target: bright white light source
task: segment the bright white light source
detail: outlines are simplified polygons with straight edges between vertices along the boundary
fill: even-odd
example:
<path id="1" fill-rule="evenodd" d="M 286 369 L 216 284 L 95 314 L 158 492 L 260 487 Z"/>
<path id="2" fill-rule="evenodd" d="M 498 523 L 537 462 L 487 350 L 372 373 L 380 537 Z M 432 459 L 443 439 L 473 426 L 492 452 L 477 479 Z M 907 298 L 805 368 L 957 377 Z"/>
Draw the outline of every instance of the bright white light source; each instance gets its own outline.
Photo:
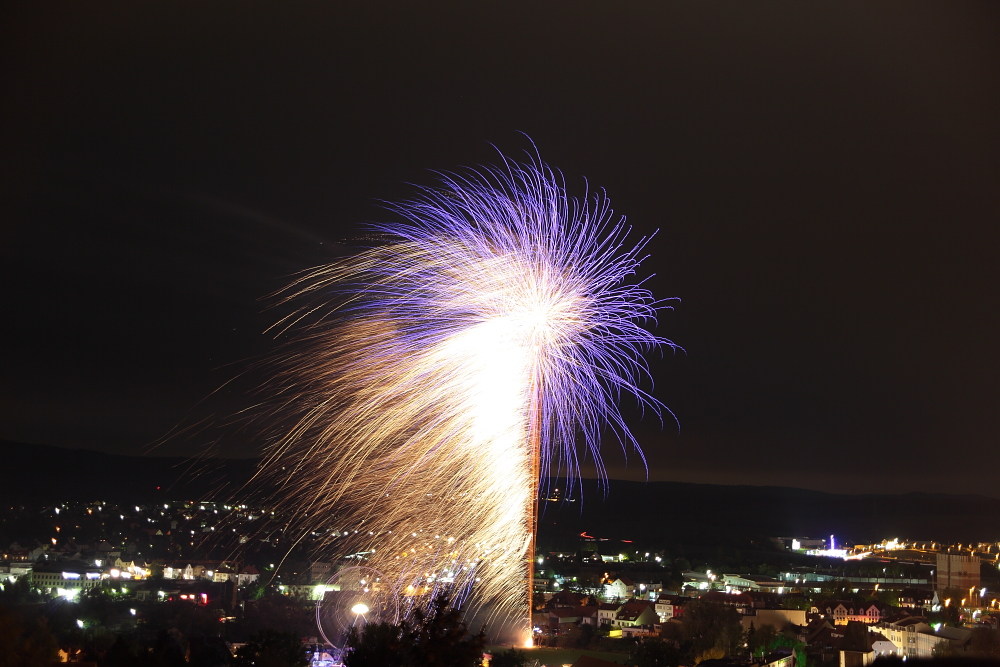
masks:
<path id="1" fill-rule="evenodd" d="M 358 603 L 351 608 L 352 612 L 358 615 L 363 615 L 369 612 L 369 607 L 363 603 Z"/>

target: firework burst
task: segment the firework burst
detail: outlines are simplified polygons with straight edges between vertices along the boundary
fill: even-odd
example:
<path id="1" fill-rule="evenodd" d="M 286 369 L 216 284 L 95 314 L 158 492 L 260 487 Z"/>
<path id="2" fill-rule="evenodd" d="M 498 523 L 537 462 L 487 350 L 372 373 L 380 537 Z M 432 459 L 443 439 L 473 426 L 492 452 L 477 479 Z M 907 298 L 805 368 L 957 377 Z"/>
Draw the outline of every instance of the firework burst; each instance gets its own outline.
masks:
<path id="1" fill-rule="evenodd" d="M 389 240 L 342 261 L 307 272 L 276 297 L 297 307 L 279 327 L 296 333 L 279 358 L 271 394 L 282 424 L 292 424 L 270 448 L 260 470 L 280 487 L 276 499 L 298 517 L 290 528 L 303 534 L 333 524 L 329 539 L 348 540 L 403 598 L 417 605 L 418 595 L 447 588 L 452 596 L 487 604 L 503 618 L 530 608 L 533 549 L 540 472 L 572 479 L 579 473 L 579 457 L 587 451 L 603 475 L 600 451 L 602 431 L 614 432 L 622 446 L 636 446 L 616 406 L 624 394 L 658 411 L 660 405 L 637 385 L 648 375 L 643 354 L 671 343 L 643 329 L 663 306 L 634 276 L 648 239 L 626 244 L 628 229 L 600 193 L 578 200 L 568 197 L 562 178 L 538 160 L 522 164 L 504 160 L 502 167 L 442 176 L 437 187 L 422 190 L 414 201 L 391 207 L 407 221 L 375 228 Z"/>

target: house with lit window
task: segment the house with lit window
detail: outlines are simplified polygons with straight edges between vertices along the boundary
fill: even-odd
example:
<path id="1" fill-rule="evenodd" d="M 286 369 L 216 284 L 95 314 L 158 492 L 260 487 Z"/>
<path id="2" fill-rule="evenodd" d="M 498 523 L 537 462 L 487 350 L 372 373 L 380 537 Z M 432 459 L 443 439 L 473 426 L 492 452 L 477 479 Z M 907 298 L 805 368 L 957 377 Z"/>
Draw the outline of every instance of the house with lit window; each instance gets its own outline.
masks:
<path id="1" fill-rule="evenodd" d="M 855 621 L 872 625 L 881 622 L 886 613 L 887 607 L 884 603 L 873 601 L 856 604 L 847 600 L 829 600 L 818 603 L 812 607 L 811 613 L 822 614 L 836 625 L 845 625 L 851 621 Z"/>
<path id="2" fill-rule="evenodd" d="M 614 626 L 619 628 L 637 626 L 651 626 L 660 621 L 655 611 L 653 603 L 646 601 L 631 601 L 625 603 L 617 613 L 613 622 Z"/>
<path id="3" fill-rule="evenodd" d="M 623 577 L 612 578 L 608 579 L 604 585 L 604 598 L 607 600 L 626 600 L 633 596 L 635 588 L 635 583 L 627 577 Z"/>
<path id="4" fill-rule="evenodd" d="M 597 625 L 600 627 L 613 626 L 615 618 L 623 605 L 619 603 L 603 603 L 598 606 L 597 617 Z"/>
<path id="5" fill-rule="evenodd" d="M 750 596 L 742 593 L 727 593 L 720 591 L 711 591 L 702 595 L 699 599 L 703 601 L 723 604 L 734 608 L 742 615 L 746 615 L 753 605 L 753 601 Z"/>
<path id="6" fill-rule="evenodd" d="M 683 606 L 693 598 L 672 594 L 661 594 L 654 603 L 654 610 L 661 622 L 666 622 L 673 618 L 679 618 L 683 616 Z"/>
<path id="7" fill-rule="evenodd" d="M 634 590 L 637 597 L 646 598 L 650 600 L 655 600 L 663 591 L 663 586 L 662 582 L 646 581 L 636 582 Z"/>
<path id="8" fill-rule="evenodd" d="M 934 596 L 934 592 L 913 588 L 906 588 L 899 593 L 898 598 L 898 607 L 903 608 L 917 610 L 930 606 Z"/>
<path id="9" fill-rule="evenodd" d="M 54 563 L 44 563 L 36 565 L 32 574 L 32 586 L 43 594 L 56 595 L 66 597 L 75 597 L 85 590 L 101 585 L 102 572 L 95 567 L 82 566 L 78 563 L 56 562 Z"/>
<path id="10" fill-rule="evenodd" d="M 735 574 L 723 574 L 723 583 L 727 592 L 736 591 L 740 591 L 759 590 L 759 586 L 752 579 Z"/>
<path id="11" fill-rule="evenodd" d="M 895 656 L 905 659 L 930 659 L 950 644 L 957 650 L 961 650 L 969 642 L 972 633 L 970 629 L 942 626 L 936 631 L 923 618 L 907 617 L 890 622 L 881 622 L 876 626 L 880 634 L 895 646 Z"/>
<path id="12" fill-rule="evenodd" d="M 248 565 L 241 568 L 238 577 L 238 585 L 242 586 L 259 581 L 260 576 L 259 571 L 252 565 Z"/>
<path id="13" fill-rule="evenodd" d="M 785 587 L 785 583 L 781 581 L 768 576 L 754 575 L 741 575 L 741 579 L 750 581 L 752 590 L 756 590 L 768 592 L 782 592 Z"/>
<path id="14" fill-rule="evenodd" d="M 205 579 L 216 582 L 228 581 L 237 577 L 231 563 L 226 561 L 204 560 L 200 561 L 168 561 L 163 563 L 163 578 L 168 579 L 197 580 Z M 246 572 L 246 580 L 255 582 L 254 573 L 259 577 L 259 573 L 254 569 L 252 573 Z M 244 572 L 240 571 L 240 578 L 243 578 Z"/>

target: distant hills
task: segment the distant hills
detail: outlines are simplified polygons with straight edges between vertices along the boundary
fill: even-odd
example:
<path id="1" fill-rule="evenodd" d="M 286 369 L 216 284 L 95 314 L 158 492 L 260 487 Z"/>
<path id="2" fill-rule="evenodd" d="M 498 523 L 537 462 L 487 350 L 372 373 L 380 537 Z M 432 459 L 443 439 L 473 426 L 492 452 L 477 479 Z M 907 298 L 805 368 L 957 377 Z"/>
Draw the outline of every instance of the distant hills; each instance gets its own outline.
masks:
<path id="1" fill-rule="evenodd" d="M 607 499 L 595 480 L 582 480 L 582 504 L 545 502 L 539 532 L 557 538 L 576 535 L 584 531 L 596 538 L 605 537 L 612 541 L 631 540 L 636 544 L 656 544 L 653 534 L 669 534 L 674 543 L 742 543 L 748 539 L 775 536 L 807 536 L 819 538 L 835 535 L 839 544 L 867 543 L 887 538 L 965 542 L 1000 540 L 1000 499 L 982 496 L 927 493 L 847 495 L 784 487 L 738 486 L 659 482 L 610 481 Z"/>
<path id="2" fill-rule="evenodd" d="M 0 441 L 0 501 L 30 503 L 36 502 L 104 500 L 126 502 L 146 502 L 161 499 L 196 499 L 232 494 L 253 475 L 258 459 L 210 459 L 196 460 L 173 457 L 126 456 L 78 449 Z"/>
<path id="3" fill-rule="evenodd" d="M 894 537 L 947 541 L 1000 541 L 1000 499 L 981 496 L 926 493 L 846 495 L 783 487 L 734 486 L 667 482 L 610 481 L 607 498 L 595 480 L 582 480 L 575 502 L 541 502 L 540 540 L 556 545 L 577 543 L 580 532 L 618 544 L 657 544 L 666 538 L 675 543 L 724 543 L 769 536 L 835 536 L 840 540 L 865 542 Z M 0 441 L 0 501 L 8 504 L 100 499 L 123 502 L 152 502 L 165 499 L 230 499 L 254 473 L 258 459 L 188 459 L 115 455 L 91 451 Z"/>

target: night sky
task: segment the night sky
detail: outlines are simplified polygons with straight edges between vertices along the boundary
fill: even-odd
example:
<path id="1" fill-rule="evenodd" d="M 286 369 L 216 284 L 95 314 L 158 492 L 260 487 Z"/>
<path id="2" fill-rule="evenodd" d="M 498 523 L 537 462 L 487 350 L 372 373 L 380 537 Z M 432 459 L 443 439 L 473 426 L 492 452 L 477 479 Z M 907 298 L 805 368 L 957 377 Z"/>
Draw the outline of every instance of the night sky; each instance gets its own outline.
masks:
<path id="1" fill-rule="evenodd" d="M 395 219 L 379 202 L 403 200 L 441 171 L 497 161 L 497 148 L 515 157 L 535 143 L 543 158 L 564 173 L 572 191 L 601 186 L 640 235 L 659 229 L 647 266 L 656 296 L 682 299 L 656 328 L 686 351 L 651 358 L 657 396 L 678 418 L 633 420 L 654 479 L 780 485 L 846 492 L 948 491 L 999 494 L 997 433 L 1000 324 L 996 302 L 1000 175 L 1000 5 L 956 2 L 824 3 L 397 2 L 233 3 L 6 8 L 0 22 L 0 248 L 3 358 L 0 439 L 139 454 L 177 425 L 222 420 L 253 403 L 250 360 L 268 355 L 276 342 L 263 332 L 277 317 L 260 298 L 287 283 L 294 272 L 330 261 L 362 223 Z M 165 441 L 153 454 L 194 454 L 216 436 L 208 429 Z M 626 469 L 612 442 L 606 450 L 612 477 L 642 479 L 646 473 L 633 454 Z M 254 455 L 252 432 L 225 435 L 222 454 Z"/>

